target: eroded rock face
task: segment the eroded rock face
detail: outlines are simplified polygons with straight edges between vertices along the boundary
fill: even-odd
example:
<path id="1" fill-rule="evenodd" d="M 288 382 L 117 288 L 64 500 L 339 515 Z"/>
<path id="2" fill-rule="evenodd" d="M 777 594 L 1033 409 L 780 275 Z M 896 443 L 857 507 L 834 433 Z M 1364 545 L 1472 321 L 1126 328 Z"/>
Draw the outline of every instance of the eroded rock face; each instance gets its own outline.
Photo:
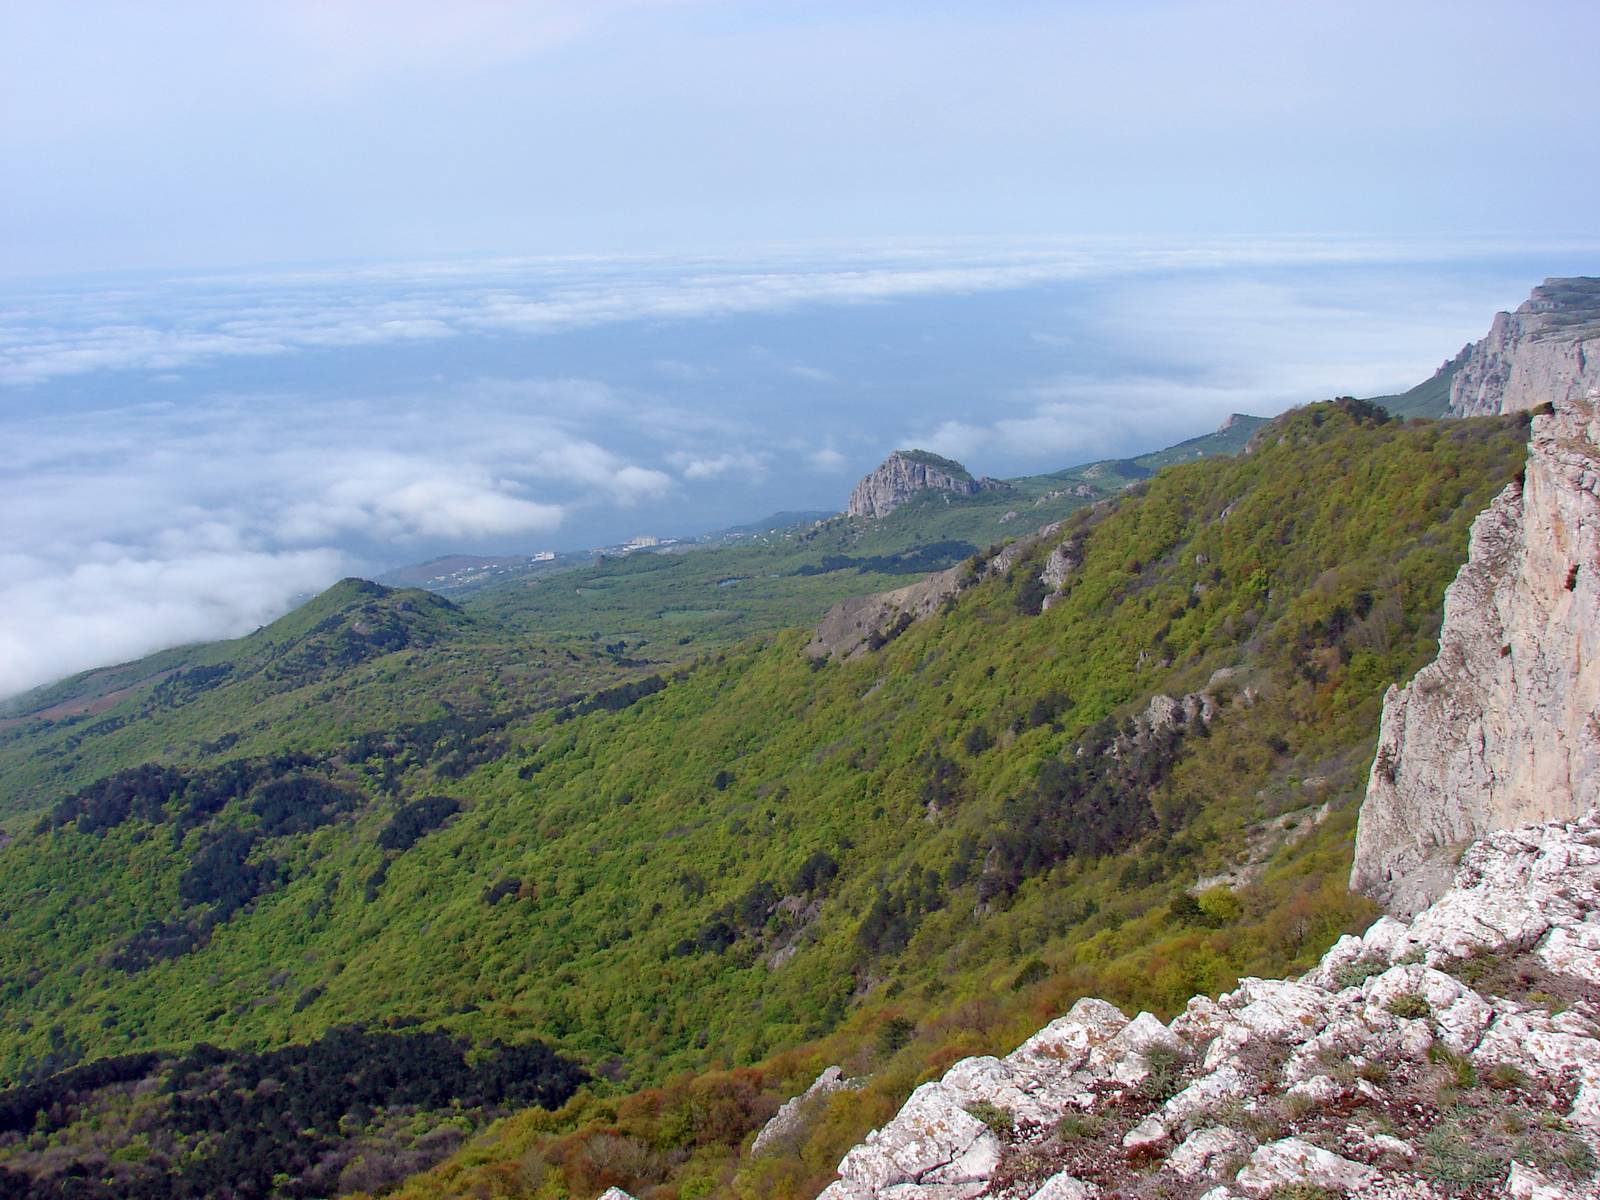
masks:
<path id="1" fill-rule="evenodd" d="M 1045 526 L 1005 546 L 974 571 L 965 563 L 934 573 L 904 587 L 868 596 L 848 598 L 831 607 L 822 619 L 805 651 L 812 658 L 850 659 L 882 646 L 910 625 L 942 610 L 944 604 L 973 583 L 1008 572 L 1020 556 L 1060 533 L 1060 521 Z"/>
<path id="2" fill-rule="evenodd" d="M 887 516 L 917 493 L 930 490 L 970 495 L 989 488 L 1003 486 L 992 480 L 974 480 L 961 464 L 923 451 L 895 451 L 878 467 L 858 482 L 848 501 L 847 515 L 854 518 L 877 519 Z"/>
<path id="3" fill-rule="evenodd" d="M 1488 336 L 1474 344 L 1451 382 L 1450 411 L 1457 416 L 1476 416 L 1519 411 L 1566 399 L 1582 398 L 1600 384 L 1600 278 L 1546 279 L 1514 313 L 1497 313 Z"/>
<path id="4" fill-rule="evenodd" d="M 1540 983 L 1566 988 L 1563 1001 L 1507 998 L 1473 984 L 1500 955 L 1506 958 L 1505 980 L 1524 977 L 1512 963 L 1569 961 L 1600 927 L 1600 812 L 1579 819 L 1496 833 L 1470 849 L 1450 891 L 1411 922 L 1384 917 L 1363 936 L 1343 938 L 1299 981 L 1249 979 L 1216 1000 L 1199 996 L 1168 1026 L 1146 1013 L 1132 1020 L 1104 1001 L 1085 999 L 1007 1056 L 965 1059 L 914 1093 L 898 1116 L 845 1156 L 826 1200 L 1073 1200 L 1106 1194 L 1169 1195 L 1217 1200 L 1262 1198 L 1305 1186 L 1372 1200 L 1444 1200 L 1435 1186 L 1442 1152 L 1494 1152 L 1487 1194 L 1573 1200 L 1598 1194 L 1594 1180 L 1582 1178 L 1582 1148 L 1600 1149 L 1600 989 L 1570 975 Z M 1445 1063 L 1465 1064 L 1496 1088 L 1473 1099 L 1482 1126 L 1450 1130 L 1444 1150 L 1427 1140 L 1445 1116 L 1434 1107 Z M 1504 1138 L 1492 1147 L 1502 1114 L 1512 1109 L 1543 1125 L 1550 1144 Z M 1055 1133 L 1064 1116 L 1075 1122 L 1071 1137 Z"/>
<path id="5" fill-rule="evenodd" d="M 1415 912 L 1443 891 L 1462 845 L 1495 829 L 1576 815 L 1600 802 L 1600 446 L 1595 399 L 1559 399 L 1553 414 L 1534 417 L 1525 480 L 1508 486 L 1474 523 L 1468 560 L 1447 592 L 1439 655 L 1403 689 L 1392 689 L 1385 699 L 1378 749 L 1360 819 L 1352 884 L 1400 914 Z"/>
<path id="6" fill-rule="evenodd" d="M 853 658 L 880 646 L 914 622 L 940 611 L 946 600 L 957 595 L 969 581 L 965 566 L 959 565 L 925 577 L 910 585 L 884 593 L 847 599 L 836 604 L 825 613 L 805 651 L 812 658 Z"/>

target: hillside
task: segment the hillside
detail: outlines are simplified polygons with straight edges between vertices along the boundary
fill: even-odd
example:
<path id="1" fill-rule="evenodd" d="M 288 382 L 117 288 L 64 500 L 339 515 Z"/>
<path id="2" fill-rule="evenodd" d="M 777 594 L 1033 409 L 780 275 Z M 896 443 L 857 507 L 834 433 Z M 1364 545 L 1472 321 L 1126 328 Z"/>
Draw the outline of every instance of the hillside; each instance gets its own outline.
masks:
<path id="1" fill-rule="evenodd" d="M 152 758 L 199 762 L 245 750 L 268 751 L 283 743 L 331 748 L 342 738 L 375 732 L 386 722 L 482 718 L 514 694 L 536 704 L 612 679 L 643 675 L 763 633 L 814 620 L 839 599 L 891 588 L 1057 519 L 1144 478 L 1161 462 L 1237 452 L 1260 419 L 1241 416 L 1219 431 L 1134 460 L 1098 462 L 1048 475 L 1008 480 L 1004 489 L 913 500 L 883 520 L 854 521 L 822 514 L 782 514 L 665 549 L 599 557 L 590 563 L 495 560 L 499 568 L 435 578 L 441 560 L 407 570 L 454 604 L 437 606 L 426 591 L 399 589 L 390 600 L 380 586 L 349 579 L 259 632 L 237 641 L 169 650 L 135 662 L 97 669 L 11 700 L 0 707 L 0 821 L 50 805 L 53 792 L 78 786 L 119 766 Z M 273 661 L 300 634 L 299 660 Z"/>
<path id="2" fill-rule="evenodd" d="M 726 1116 L 666 1133 L 668 1094 L 612 1106 L 585 1091 L 557 1118 L 515 1118 L 503 1131 L 579 1192 L 602 1179 L 644 1189 L 707 1172 L 703 1196 L 732 1180 L 729 1152 L 816 1054 L 855 1054 L 876 1073 L 808 1152 L 760 1166 L 759 1195 L 799 1194 L 953 1048 L 994 1045 L 1083 993 L 1166 1012 L 1243 974 L 1304 965 L 1371 911 L 1345 891 L 1355 798 L 1366 775 L 1382 692 L 1432 655 L 1441 593 L 1464 553 L 1466 524 L 1521 464 L 1525 421 L 1516 417 L 1404 427 L 1358 401 L 1300 409 L 1255 432 L 1252 454 L 1177 465 L 1065 523 L 1076 564 L 1046 612 L 1039 576 L 1053 545 L 974 564 L 974 581 L 939 612 L 848 664 L 807 659 L 808 627 L 760 636 L 651 675 L 640 669 L 557 706 L 480 696 L 503 723 L 444 764 L 386 736 L 334 742 L 308 689 L 276 752 L 196 768 L 170 757 L 161 773 L 56 791 L 50 817 L 0 849 L 1 1064 L 17 1080 L 110 1055 L 211 1043 L 243 1051 L 308 1045 L 349 1020 L 552 1048 L 582 1063 L 611 1095 L 719 1064 L 767 1064 L 684 1087 L 728 1091 Z M 481 632 L 493 607 L 421 614 L 464 629 L 460 662 L 434 646 L 408 651 L 446 678 L 514 645 Z M 317 661 L 305 645 L 337 613 L 340 646 L 361 621 L 339 605 L 257 644 L 252 661 Z M 24 1139 L 69 1161 L 89 1143 L 70 1121 Z M 447 1194 L 500 1153 L 474 1151 L 414 1194 Z M 618 581 L 669 557 L 607 565 Z M 600 1169 L 600 1132 L 622 1143 Z M 621 655 L 598 653 L 583 665 L 610 671 Z M 326 681 L 329 703 L 358 695 Z M 377 1139 L 387 1117 L 356 1122 Z M 345 597 L 358 606 L 405 594 Z"/>
<path id="3" fill-rule="evenodd" d="M 862 519 L 839 515 L 788 528 L 774 527 L 758 539 L 607 559 L 566 572 L 514 579 L 456 595 L 466 606 L 542 635 L 630 645 L 630 655 L 664 659 L 728 645 L 746 637 L 813 620 L 837 600 L 899 586 L 934 569 L 946 568 L 979 551 L 1064 518 L 1094 502 L 1115 495 L 1169 464 L 1237 453 L 1264 419 L 1236 414 L 1221 430 L 1131 459 L 1099 461 L 1043 475 L 1011 478 L 971 491 L 928 488 L 904 497 L 886 516 Z M 970 472 L 954 462 L 950 466 L 970 481 Z"/>
<path id="4" fill-rule="evenodd" d="M 1004 1057 L 969 1057 L 914 1092 L 899 1114 L 845 1154 L 822 1200 L 942 1200 L 950 1195 L 1083 1200 L 1101 1193 L 1180 1200 L 1235 1200 L 1315 1193 L 1427 1198 L 1498 1195 L 1555 1200 L 1595 1196 L 1600 1127 L 1600 974 L 1593 923 L 1600 914 L 1600 829 L 1592 642 L 1600 598 L 1588 575 L 1600 518 L 1593 465 L 1600 429 L 1593 400 L 1559 398 L 1533 417 L 1526 469 L 1474 520 L 1468 559 L 1447 591 L 1438 655 L 1405 686 L 1386 693 L 1378 747 L 1360 810 L 1352 886 L 1385 902 L 1389 912 L 1361 937 L 1344 937 L 1300 980 L 1245 979 L 1232 993 L 1195 995 L 1167 1027 L 1146 1012 L 1133 1020 L 1101 999 L 1084 999 Z M 800 1128 L 817 1117 L 815 1105 L 786 1118 Z M 769 1124 L 751 1152 L 773 1136 Z"/>
<path id="5" fill-rule="evenodd" d="M 1382 406 L 1394 416 L 1405 418 L 1417 417 L 1429 419 L 1443 418 L 1450 415 L 1450 399 L 1452 383 L 1457 373 L 1470 358 L 1473 347 L 1469 345 L 1453 358 L 1445 361 L 1431 377 L 1402 393 L 1375 397 L 1369 402 Z"/>
<path id="6" fill-rule="evenodd" d="M 13 701 L 12 715 L 0 723 L 0 825 L 16 831 L 24 818 L 53 806 L 62 796 L 116 770 L 152 760 L 197 765 L 282 751 L 333 753 L 349 740 L 378 735 L 393 739 L 424 726 L 472 725 L 501 726 L 513 715 L 638 671 L 597 647 L 555 648 L 468 613 L 430 591 L 393 589 L 349 578 L 277 621 L 239 640 L 167 651 L 135 663 L 89 672 Z M 432 750 L 413 750 L 425 761 Z"/>

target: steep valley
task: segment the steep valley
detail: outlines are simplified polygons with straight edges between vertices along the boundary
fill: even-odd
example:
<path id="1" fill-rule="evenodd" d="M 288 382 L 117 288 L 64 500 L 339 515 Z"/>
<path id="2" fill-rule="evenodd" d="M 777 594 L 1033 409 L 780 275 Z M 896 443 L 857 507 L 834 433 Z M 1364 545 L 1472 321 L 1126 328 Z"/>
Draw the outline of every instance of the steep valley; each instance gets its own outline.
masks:
<path id="1" fill-rule="evenodd" d="M 408 1194 L 590 1195 L 613 1183 L 658 1196 L 815 1194 L 847 1147 L 953 1057 L 1007 1045 L 1084 994 L 1167 1013 L 1240 977 L 1309 966 L 1334 938 L 1369 922 L 1373 909 L 1346 891 L 1352 829 L 1385 691 L 1433 655 L 1442 591 L 1464 554 L 1467 524 L 1521 467 L 1526 416 L 1406 424 L 1358 401 L 1299 409 L 1255 430 L 1247 453 L 1180 464 L 1065 519 L 1054 540 L 971 561 L 967 581 L 938 608 L 846 662 L 804 655 L 809 628 L 764 633 L 669 663 L 557 639 L 532 657 L 549 671 L 537 704 L 514 679 L 538 640 L 504 632 L 491 605 L 438 612 L 449 634 L 421 635 L 322 678 L 306 646 L 365 644 L 407 593 L 335 593 L 312 618 L 262 636 L 317 678 L 281 692 L 226 678 L 183 706 L 129 715 L 99 753 L 85 740 L 64 775 L 22 774 L 0 880 L 0 1061 L 7 1076 L 47 1088 L 27 1128 L 0 1136 L 0 1170 L 22 1168 L 47 1189 L 69 1168 L 97 1195 L 200 1178 L 215 1144 L 139 1104 L 113 1137 L 106 1117 L 177 1071 L 173 1057 L 143 1064 L 148 1084 L 81 1082 L 70 1095 L 49 1095 L 51 1073 L 111 1056 L 216 1044 L 233 1056 L 312 1045 L 353 1021 L 388 1035 L 436 1031 L 481 1046 L 547 1044 L 595 1078 L 556 1114 L 528 1109 L 411 1186 Z M 332 1174 L 345 1189 L 390 1185 L 428 1160 L 415 1141 L 436 1128 L 472 1132 L 516 1102 L 491 1092 L 466 1107 L 370 1106 L 338 1123 L 362 1149 Z M 828 1059 L 872 1077 L 792 1156 L 747 1161 L 738 1146 Z M 420 660 L 445 679 L 479 679 L 475 646 L 498 647 L 499 683 L 472 696 L 473 724 L 427 726 L 431 688 L 400 667 Z M 323 1195 L 326 1164 L 287 1164 L 255 1194 Z M 17 760 L 73 729 L 11 730 Z M 1040 583 L 1056 544 L 1071 541 L 1075 567 Z M 288 719 L 249 729 L 275 703 Z M 460 1138 L 427 1141 L 435 1158 Z"/>

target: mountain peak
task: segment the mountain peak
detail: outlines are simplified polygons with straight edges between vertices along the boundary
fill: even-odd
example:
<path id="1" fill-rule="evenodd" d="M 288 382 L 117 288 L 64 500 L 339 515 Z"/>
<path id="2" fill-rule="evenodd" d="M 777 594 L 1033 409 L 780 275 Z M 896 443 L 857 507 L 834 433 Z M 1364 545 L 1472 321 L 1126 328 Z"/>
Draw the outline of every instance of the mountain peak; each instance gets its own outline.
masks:
<path id="1" fill-rule="evenodd" d="M 1533 289 L 1528 299 L 1512 313 L 1497 313 L 1487 336 L 1470 346 L 1465 361 L 1450 382 L 1449 411 L 1456 416 L 1475 416 L 1520 411 L 1562 399 L 1581 399 L 1600 386 L 1600 277 L 1550 278 Z"/>
<path id="2" fill-rule="evenodd" d="M 877 468 L 862 479 L 852 491 L 847 508 L 849 517 L 872 519 L 884 518 L 920 491 L 940 491 L 963 495 L 971 495 L 1003 485 L 987 478 L 975 480 L 969 471 L 957 461 L 920 449 L 902 449 L 891 453 Z"/>

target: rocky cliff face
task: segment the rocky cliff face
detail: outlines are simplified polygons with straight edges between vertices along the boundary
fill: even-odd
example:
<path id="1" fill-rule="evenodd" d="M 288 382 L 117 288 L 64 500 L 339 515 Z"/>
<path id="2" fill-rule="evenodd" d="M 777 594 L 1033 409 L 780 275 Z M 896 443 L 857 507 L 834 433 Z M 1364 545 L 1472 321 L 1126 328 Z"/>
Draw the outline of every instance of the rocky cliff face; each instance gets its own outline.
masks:
<path id="1" fill-rule="evenodd" d="M 1546 279 L 1514 313 L 1496 314 L 1489 335 L 1474 345 L 1450 384 L 1450 412 L 1459 417 L 1519 411 L 1562 399 L 1581 398 L 1600 384 L 1600 278 Z"/>
<path id="2" fill-rule="evenodd" d="M 1534 417 L 1525 479 L 1507 487 L 1473 525 L 1469 559 L 1447 592 L 1439 655 L 1405 689 L 1391 689 L 1385 701 L 1378 748 L 1360 818 L 1352 884 L 1401 914 L 1418 910 L 1447 885 L 1459 847 L 1489 831 L 1535 820 L 1569 818 L 1600 802 L 1600 425 L 1594 399 L 1561 399 L 1552 414 Z"/>
<path id="3" fill-rule="evenodd" d="M 1571 1200 L 1595 1196 L 1594 1151 L 1600 1144 L 1600 816 L 1494 834 L 1466 854 L 1451 891 L 1409 924 L 1385 916 L 1362 937 L 1344 937 L 1310 974 L 1297 981 L 1246 980 L 1216 1001 L 1197 996 L 1170 1025 L 1086 998 L 1004 1058 L 968 1058 L 914 1092 L 897 1116 L 846 1155 L 822 1200 L 965 1200 L 982 1196 L 1030 1200 L 1089 1200 L 1100 1197 L 1218 1200 L 1328 1194 L 1379 1200 L 1441 1200 L 1448 1196 L 1508 1196 L 1522 1200 Z"/>
<path id="4" fill-rule="evenodd" d="M 931 490 L 970 495 L 1003 485 L 987 478 L 976 480 L 958 463 L 924 451 L 895 451 L 877 468 L 858 482 L 849 499 L 846 513 L 853 518 L 877 519 L 888 515 L 913 496 L 921 492 Z"/>

